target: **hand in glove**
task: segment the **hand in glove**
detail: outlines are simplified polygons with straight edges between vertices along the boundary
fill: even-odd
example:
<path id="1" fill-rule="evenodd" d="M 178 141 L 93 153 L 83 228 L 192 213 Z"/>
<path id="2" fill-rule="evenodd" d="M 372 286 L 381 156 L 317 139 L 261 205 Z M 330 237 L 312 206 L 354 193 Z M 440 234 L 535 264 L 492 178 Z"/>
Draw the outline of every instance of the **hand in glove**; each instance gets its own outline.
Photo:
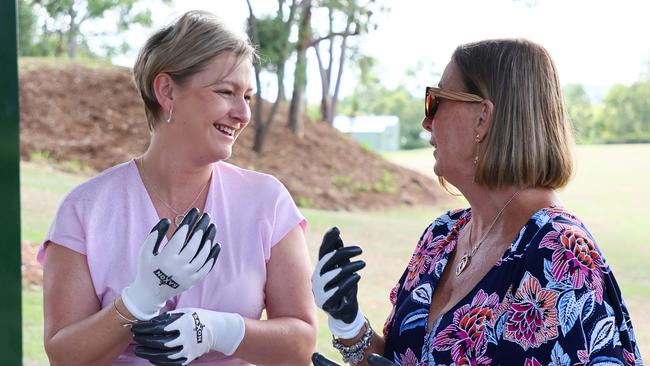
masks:
<path id="1" fill-rule="evenodd" d="M 363 251 L 357 246 L 344 247 L 341 239 L 339 230 L 335 226 L 325 234 L 319 250 L 319 259 L 312 277 L 312 289 L 317 305 L 328 314 L 328 325 L 333 335 L 339 338 L 350 339 L 357 336 L 365 323 L 363 314 L 359 309 L 357 298 L 358 283 L 361 278 L 356 272 L 365 267 L 365 263 L 361 260 L 350 262 L 350 258 L 360 255 Z"/>
<path id="2" fill-rule="evenodd" d="M 216 233 L 216 227 L 210 223 L 210 216 L 205 213 L 199 218 L 199 210 L 195 208 L 190 210 L 168 243 L 159 252 L 159 247 L 169 228 L 169 220 L 163 219 L 154 227 L 142 246 L 140 250 L 137 273 L 134 282 L 122 290 L 122 299 L 125 306 L 133 316 L 140 320 L 147 320 L 156 316 L 167 300 L 191 287 L 207 275 L 214 265 L 220 250 L 219 244 L 213 243 Z"/>
<path id="3" fill-rule="evenodd" d="M 383 357 L 376 354 L 372 354 L 368 356 L 367 361 L 369 366 L 395 366 L 395 364 L 389 360 Z M 314 366 L 339 366 L 338 364 L 315 352 L 312 356 L 312 361 Z"/>
<path id="4" fill-rule="evenodd" d="M 140 345 L 135 348 L 135 354 L 157 365 L 187 365 L 196 358 L 212 350 L 218 351 L 226 355 L 232 355 L 236 350 L 244 337 L 245 329 L 244 320 L 239 314 L 218 312 L 194 308 L 185 308 L 162 314 L 146 322 L 137 323 L 131 327 L 134 339 Z"/>

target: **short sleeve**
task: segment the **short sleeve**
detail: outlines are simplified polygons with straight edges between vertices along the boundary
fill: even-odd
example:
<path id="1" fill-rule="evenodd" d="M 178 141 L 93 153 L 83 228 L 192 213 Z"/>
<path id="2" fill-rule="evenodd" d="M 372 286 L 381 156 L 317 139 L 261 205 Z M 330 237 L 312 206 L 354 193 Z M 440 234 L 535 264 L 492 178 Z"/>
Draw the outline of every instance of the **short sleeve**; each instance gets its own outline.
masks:
<path id="1" fill-rule="evenodd" d="M 54 219 L 44 240 L 39 249 L 37 256 L 39 263 L 43 264 L 45 259 L 45 251 L 50 242 L 56 243 L 86 256 L 86 239 L 83 224 L 80 218 L 79 209 L 79 201 L 74 199 L 69 194 L 60 205 Z"/>
<path id="2" fill-rule="evenodd" d="M 273 217 L 273 225 L 271 235 L 271 248 L 284 238 L 297 224 L 304 230 L 306 230 L 307 221 L 298 209 L 289 192 L 280 182 L 276 180 L 277 184 L 277 195 L 274 208 Z"/>

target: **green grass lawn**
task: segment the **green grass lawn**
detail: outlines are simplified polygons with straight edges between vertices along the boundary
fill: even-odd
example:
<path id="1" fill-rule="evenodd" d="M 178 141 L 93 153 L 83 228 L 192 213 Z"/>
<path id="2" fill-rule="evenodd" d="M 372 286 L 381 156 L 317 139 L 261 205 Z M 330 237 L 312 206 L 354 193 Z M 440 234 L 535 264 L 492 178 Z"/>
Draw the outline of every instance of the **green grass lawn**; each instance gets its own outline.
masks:
<path id="1" fill-rule="evenodd" d="M 630 310 L 642 355 L 650 344 L 650 320 L 643 316 L 644 307 L 650 299 L 650 267 L 646 264 L 650 256 L 650 230 L 645 225 L 650 216 L 650 160 L 650 145 L 602 145 L 598 146 L 580 146 L 577 152 L 577 171 L 572 183 L 559 194 L 565 205 L 583 219 L 590 228 L 614 271 Z M 435 207 L 406 207 L 377 212 L 332 212 L 310 209 L 302 209 L 309 221 L 307 236 L 310 253 L 314 262 L 322 234 L 332 226 L 338 226 L 346 243 L 362 245 L 367 266 L 363 271 L 359 294 L 362 308 L 376 328 L 380 330 L 389 311 L 388 293 L 400 276 L 422 231 L 436 217 L 447 209 L 464 205 L 461 199 L 455 199 Z M 58 204 L 65 192 L 86 178 L 82 176 L 60 173 L 39 164 L 23 163 L 21 167 L 23 238 L 35 242 L 43 238 Z M 42 296 L 39 288 L 23 289 L 23 338 L 25 365 L 46 365 L 42 344 Z M 389 159 L 426 174 L 432 174 L 433 157 L 430 148 L 389 154 Z M 318 346 L 321 352 L 341 360 L 331 346 L 331 336 L 328 331 L 324 315 L 319 311 L 320 324 Z"/>

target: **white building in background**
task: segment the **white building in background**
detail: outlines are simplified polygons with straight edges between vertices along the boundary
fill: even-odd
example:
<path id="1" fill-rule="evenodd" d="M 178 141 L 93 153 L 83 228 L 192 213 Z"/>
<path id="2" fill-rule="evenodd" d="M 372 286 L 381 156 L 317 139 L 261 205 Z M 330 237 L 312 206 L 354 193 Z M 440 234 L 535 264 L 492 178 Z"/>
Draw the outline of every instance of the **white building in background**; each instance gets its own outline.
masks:
<path id="1" fill-rule="evenodd" d="M 353 117 L 343 116 L 337 116 L 334 118 L 333 125 L 336 129 L 351 136 L 352 138 L 376 151 L 390 151 L 399 150 L 400 144 L 399 117 L 395 116 L 372 116 L 357 116 Z"/>

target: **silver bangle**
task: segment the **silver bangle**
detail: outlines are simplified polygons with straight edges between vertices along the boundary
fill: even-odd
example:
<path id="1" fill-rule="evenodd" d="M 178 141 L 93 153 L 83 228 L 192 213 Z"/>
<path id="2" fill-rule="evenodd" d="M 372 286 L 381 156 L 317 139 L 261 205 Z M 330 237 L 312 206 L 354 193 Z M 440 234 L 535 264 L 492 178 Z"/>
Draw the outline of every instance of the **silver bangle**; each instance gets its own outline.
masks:
<path id="1" fill-rule="evenodd" d="M 113 302 L 113 307 L 118 316 L 126 322 L 125 324 L 120 324 L 124 327 L 131 327 L 131 326 L 140 322 L 138 319 L 130 319 L 120 312 L 116 304 L 116 302 L 117 298 L 115 298 Z"/>
<path id="2" fill-rule="evenodd" d="M 341 343 L 339 339 L 333 337 L 332 343 L 333 347 L 337 349 L 341 353 L 343 357 L 343 361 L 347 363 L 359 363 L 363 361 L 366 351 L 370 348 L 373 331 L 367 318 L 365 320 L 366 330 L 363 335 L 361 339 L 354 344 L 350 346 L 346 346 Z"/>

